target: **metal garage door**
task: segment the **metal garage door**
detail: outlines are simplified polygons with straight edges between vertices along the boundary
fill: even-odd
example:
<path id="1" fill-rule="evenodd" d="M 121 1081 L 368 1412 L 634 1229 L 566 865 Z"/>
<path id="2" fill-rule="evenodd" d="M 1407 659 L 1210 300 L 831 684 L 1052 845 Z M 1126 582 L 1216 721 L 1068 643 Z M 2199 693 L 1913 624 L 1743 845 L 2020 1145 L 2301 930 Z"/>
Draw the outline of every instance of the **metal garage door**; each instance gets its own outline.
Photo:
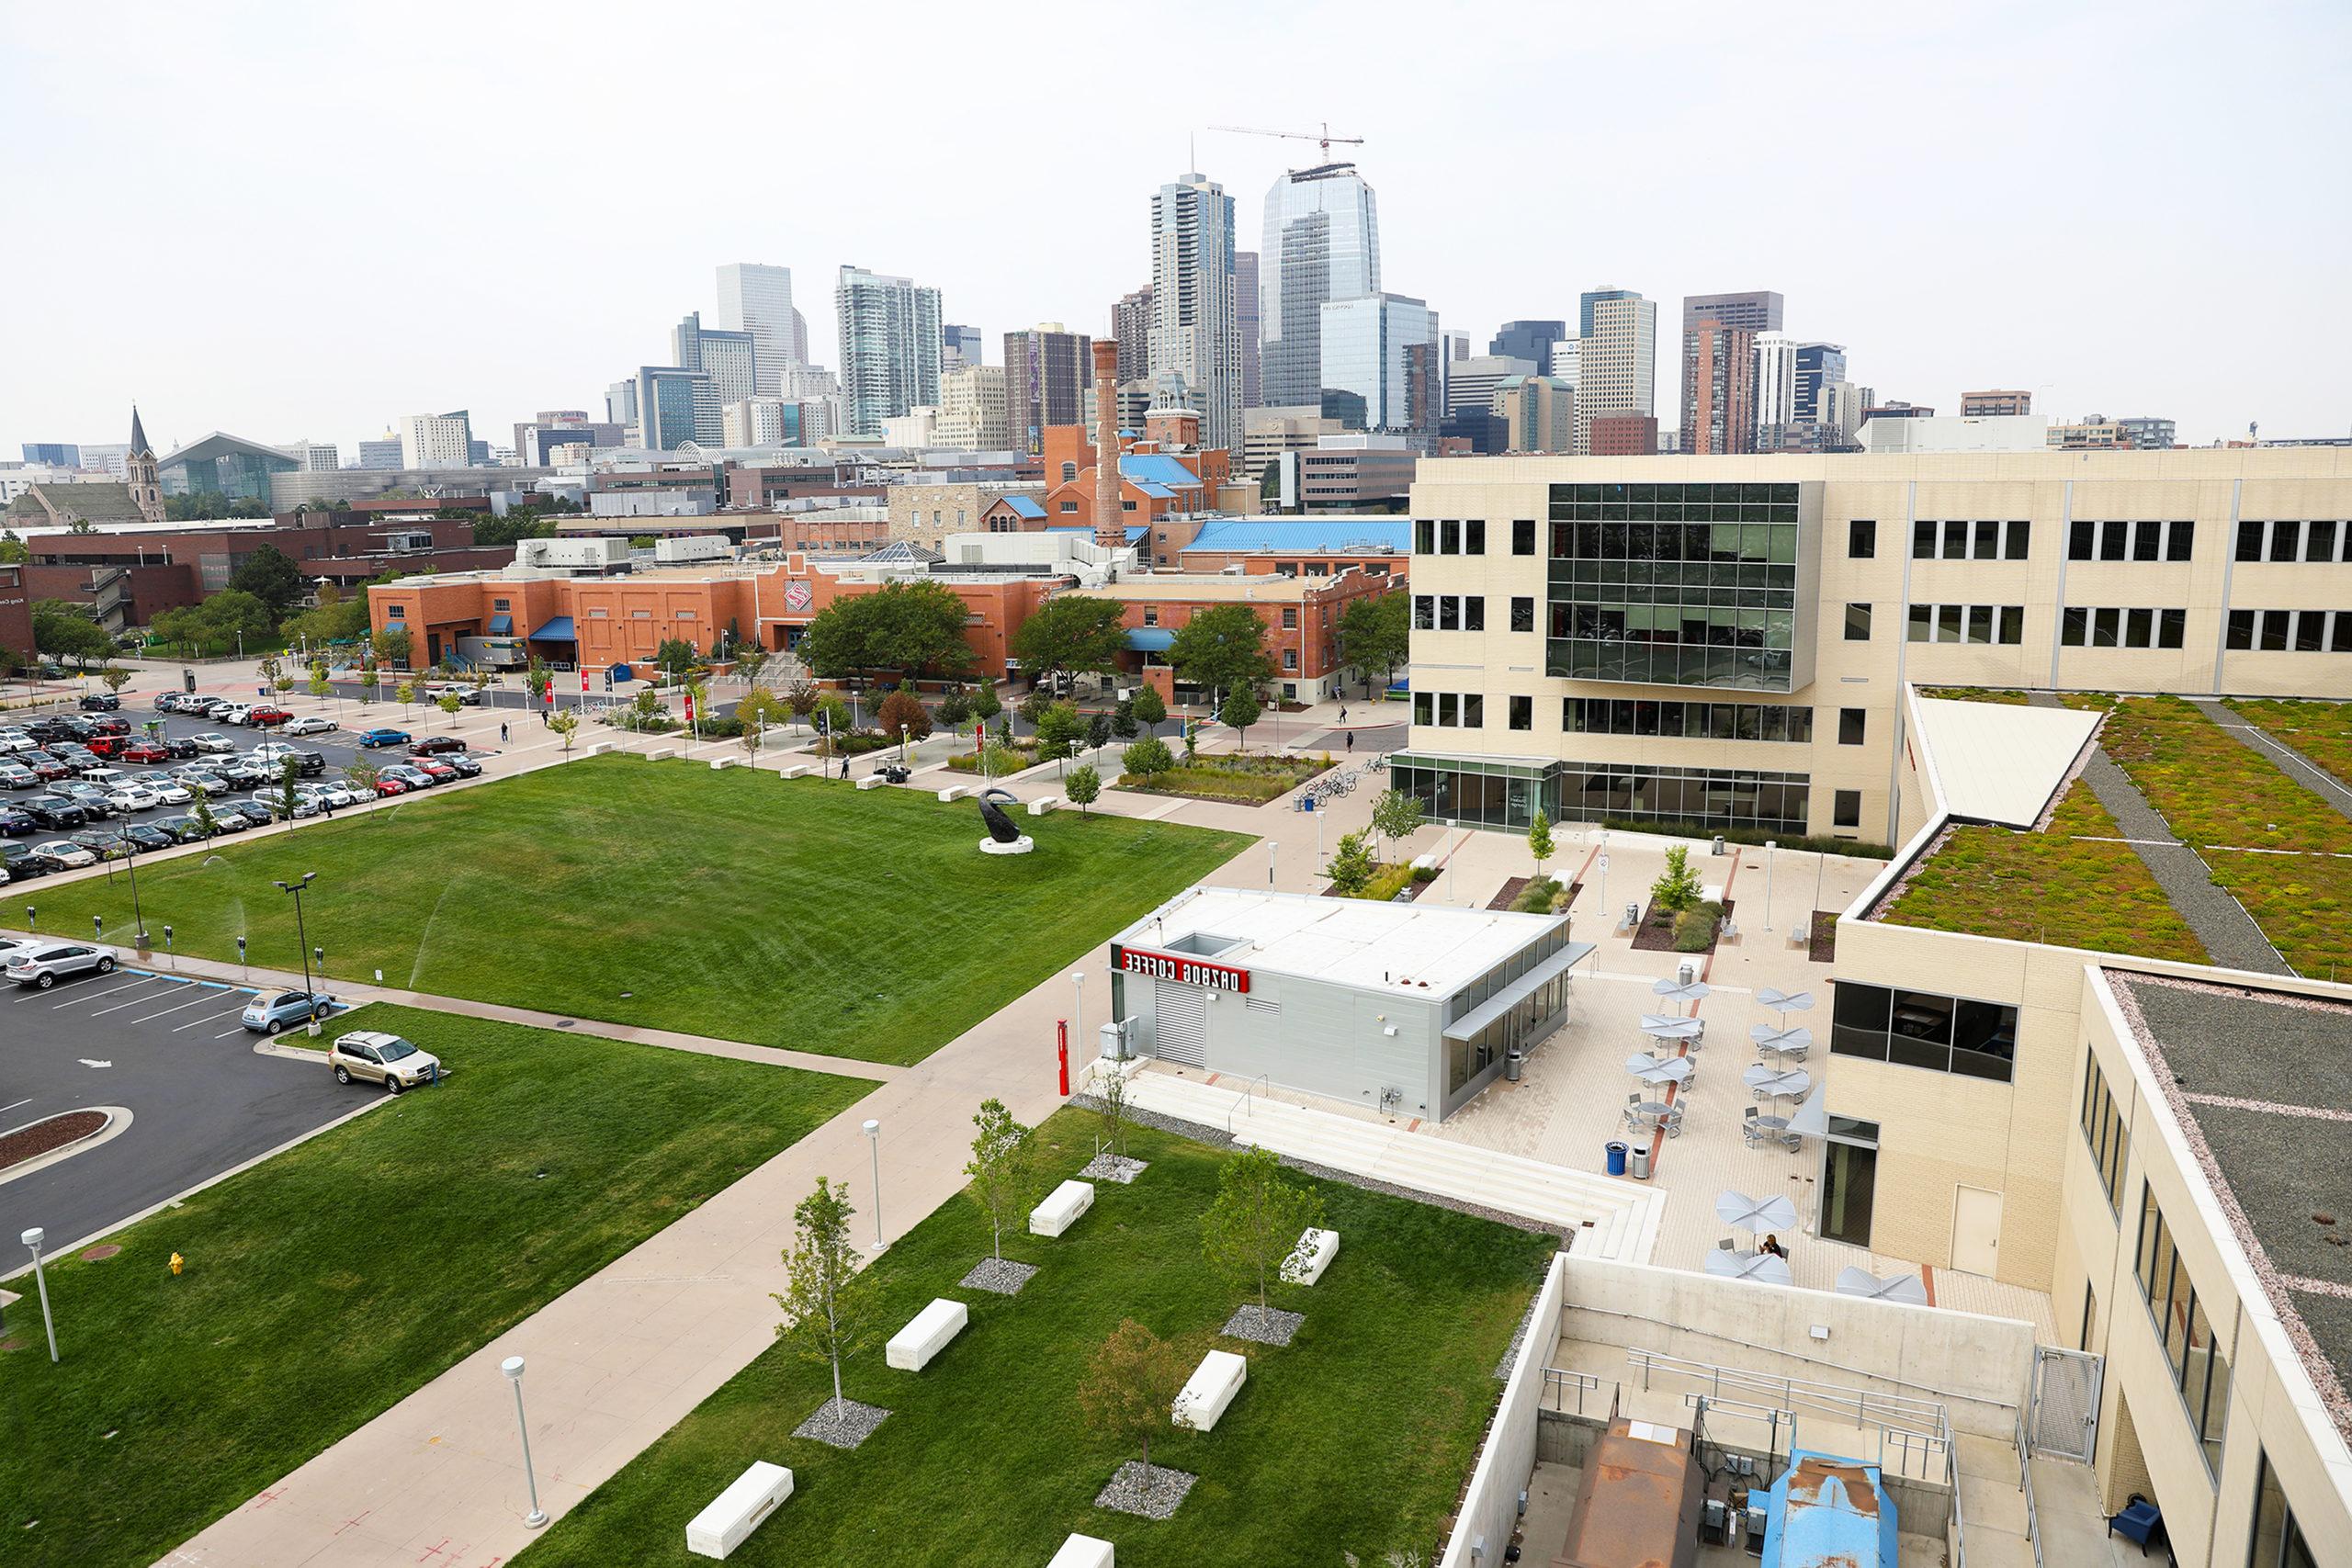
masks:
<path id="1" fill-rule="evenodd" d="M 1206 1028 L 1205 991 L 1199 987 L 1159 980 L 1156 983 L 1156 1054 L 1163 1059 L 1194 1066 L 1205 1066 Z"/>

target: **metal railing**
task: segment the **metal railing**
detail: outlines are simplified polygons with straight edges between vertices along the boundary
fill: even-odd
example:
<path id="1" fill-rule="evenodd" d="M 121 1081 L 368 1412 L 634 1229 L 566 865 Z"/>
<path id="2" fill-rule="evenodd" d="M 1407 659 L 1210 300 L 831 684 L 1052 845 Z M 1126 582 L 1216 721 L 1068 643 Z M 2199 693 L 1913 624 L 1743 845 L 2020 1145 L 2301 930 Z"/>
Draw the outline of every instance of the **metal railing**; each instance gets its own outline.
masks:
<path id="1" fill-rule="evenodd" d="M 1229 1108 L 1225 1131 L 1231 1135 L 1233 1119 L 1237 1111 L 1245 1109 L 1252 1109 L 1254 1105 L 1253 1091 L 1256 1086 L 1262 1083 L 1271 1090 L 1270 1074 L 1261 1073 L 1245 1081 L 1241 1093 Z"/>
<path id="2" fill-rule="evenodd" d="M 1604 1386 L 1612 1390 L 1609 1406 L 1612 1411 L 1617 1404 L 1616 1385 L 1612 1381 L 1571 1370 L 1546 1367 L 1539 1407 L 1565 1414 L 1570 1413 L 1569 1403 L 1573 1389 L 1574 1415 L 1587 1415 L 1586 1394 L 1596 1395 Z"/>
<path id="3" fill-rule="evenodd" d="M 2020 1480 L 2019 1486 L 2024 1495 L 2027 1533 L 2037 1568 L 2043 1568 L 2043 1551 L 2039 1531 L 2037 1503 L 2030 1471 L 2031 1451 L 2021 1410 L 2018 1417 L 2015 1440 L 2019 1461 Z"/>
<path id="4" fill-rule="evenodd" d="M 1930 1437 L 1948 1443 L 1951 1430 L 1942 1403 L 1807 1380 L 1767 1375 L 1637 1348 L 1628 1348 L 1628 1363 L 1641 1372 L 1645 1391 L 1654 1371 L 1707 1382 L 1711 1394 L 1720 1396 L 1725 1389 L 1767 1396 L 1780 1407 L 1793 1412 L 1804 1409 L 1850 1419 L 1859 1427 L 1880 1426 Z"/>

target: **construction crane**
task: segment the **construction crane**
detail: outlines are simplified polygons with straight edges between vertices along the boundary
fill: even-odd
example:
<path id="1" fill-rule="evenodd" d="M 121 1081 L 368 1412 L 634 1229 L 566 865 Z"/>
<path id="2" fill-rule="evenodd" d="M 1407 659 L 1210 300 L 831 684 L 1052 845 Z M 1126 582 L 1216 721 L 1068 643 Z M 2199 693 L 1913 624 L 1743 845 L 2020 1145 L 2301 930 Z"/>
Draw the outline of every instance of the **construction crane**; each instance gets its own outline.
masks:
<path id="1" fill-rule="evenodd" d="M 1334 143 L 1356 146 L 1363 145 L 1364 139 L 1360 137 L 1334 137 L 1329 131 L 1328 122 L 1321 122 L 1320 134 L 1223 125 L 1209 127 L 1212 130 L 1286 139 L 1304 140 L 1317 141 L 1327 162 Z"/>

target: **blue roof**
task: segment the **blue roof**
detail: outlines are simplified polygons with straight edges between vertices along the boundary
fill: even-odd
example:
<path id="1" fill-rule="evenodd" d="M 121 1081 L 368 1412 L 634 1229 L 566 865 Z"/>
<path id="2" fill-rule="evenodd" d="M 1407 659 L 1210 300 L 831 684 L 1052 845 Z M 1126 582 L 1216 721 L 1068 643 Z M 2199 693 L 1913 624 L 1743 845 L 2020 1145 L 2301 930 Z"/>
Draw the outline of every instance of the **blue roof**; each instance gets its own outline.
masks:
<path id="1" fill-rule="evenodd" d="M 1018 515 L 1026 518 L 1041 518 L 1046 515 L 1045 509 L 1037 500 L 1026 495 L 1012 495 L 1005 498 L 1007 505 Z"/>
<path id="2" fill-rule="evenodd" d="M 1896 1504 L 1884 1489 L 1877 1466 L 1811 1450 L 1793 1450 L 1790 1467 L 1771 1488 L 1761 1561 L 1766 1568 L 1810 1568 L 1834 1562 L 1855 1568 L 1894 1568 L 1898 1551 Z"/>
<path id="3" fill-rule="evenodd" d="M 1192 551 L 1289 551 L 1309 553 L 1343 550 L 1351 547 L 1388 548 L 1402 555 L 1411 548 L 1411 520 L 1408 518 L 1298 518 L 1227 519 L 1206 524 L 1188 549 Z"/>
<path id="4" fill-rule="evenodd" d="M 1141 544 L 1149 532 L 1148 525 L 1130 525 L 1125 527 L 1126 542 L 1131 545 Z M 1055 532 L 1069 532 L 1085 534 L 1091 536 L 1094 531 L 1090 525 L 1052 525 L 1045 531 Z"/>
<path id="5" fill-rule="evenodd" d="M 576 637 L 573 618 L 568 615 L 560 615 L 552 618 L 531 634 L 529 640 L 574 641 Z"/>
<path id="6" fill-rule="evenodd" d="M 1125 634 L 1125 644 L 1129 649 L 1143 651 L 1165 651 L 1172 645 L 1173 634 L 1172 629 L 1158 627 L 1129 628 Z"/>
<path id="7" fill-rule="evenodd" d="M 1135 487 L 1141 495 L 1152 499 L 1172 499 L 1177 492 L 1167 484 L 1150 480 L 1134 480 Z"/>
<path id="8" fill-rule="evenodd" d="M 1177 457 L 1165 454 L 1123 454 L 1120 459 L 1120 473 L 1125 479 L 1139 483 L 1155 483 L 1179 488 L 1197 488 L 1203 483 L 1195 472 Z"/>
<path id="9" fill-rule="evenodd" d="M 490 635 L 503 636 L 511 636 L 513 629 L 513 621 L 510 614 L 495 614 L 490 619 L 488 629 Z"/>

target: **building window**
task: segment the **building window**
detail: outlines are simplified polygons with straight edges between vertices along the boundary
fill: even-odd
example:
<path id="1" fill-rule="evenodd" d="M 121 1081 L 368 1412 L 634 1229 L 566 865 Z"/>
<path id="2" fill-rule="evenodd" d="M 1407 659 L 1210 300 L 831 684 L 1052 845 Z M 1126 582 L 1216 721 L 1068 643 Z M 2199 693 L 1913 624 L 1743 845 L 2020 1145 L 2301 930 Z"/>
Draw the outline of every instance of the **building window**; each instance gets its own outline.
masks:
<path id="1" fill-rule="evenodd" d="M 1465 596 L 1464 603 L 1463 626 L 1465 631 L 1481 631 L 1485 630 L 1484 607 L 1484 596 Z"/>
<path id="2" fill-rule="evenodd" d="M 387 607 L 386 614 L 388 619 L 394 620 L 401 620 L 405 618 L 405 606 L 399 604 L 391 604 Z"/>
<path id="3" fill-rule="evenodd" d="M 1285 671 L 1296 671 L 1299 668 L 1298 650 L 1295 649 L 1284 649 L 1283 660 Z"/>
<path id="4" fill-rule="evenodd" d="M 2211 1481 L 2218 1478 L 2230 1392 L 2230 1369 L 2152 1191 L 2144 1182 L 2135 1269 L 2176 1386 L 2182 1398 L 2189 1423 L 2199 1442 Z"/>
<path id="5" fill-rule="evenodd" d="M 1417 554 L 1430 555 L 1436 553 L 1435 531 L 1436 525 L 1434 520 L 1423 518 L 1414 520 L 1415 549 Z"/>
<path id="6" fill-rule="evenodd" d="M 1534 599 L 1531 596 L 1513 596 L 1510 601 L 1510 631 L 1531 633 L 1535 630 Z"/>
<path id="7" fill-rule="evenodd" d="M 1060 466 L 1062 482 L 1068 483 L 1077 481 L 1079 471 L 1078 463 L 1065 460 Z"/>
<path id="8" fill-rule="evenodd" d="M 1866 709 L 1852 707 L 1841 707 L 1839 711 L 1839 728 L 1838 741 L 1839 745 L 1857 746 L 1866 743 Z"/>
<path id="9" fill-rule="evenodd" d="M 2029 558 L 2030 547 L 2030 520 L 2009 520 L 2005 526 L 2004 559 L 2021 560 Z"/>
<path id="10" fill-rule="evenodd" d="M 2298 543 L 2301 523 L 2294 520 L 2273 521 L 2267 559 L 2273 562 L 2291 562 L 2299 558 Z"/>
<path id="11" fill-rule="evenodd" d="M 2248 1568 L 2316 1568 L 2317 1560 L 2301 1529 L 2273 1469 L 2267 1463 L 2267 1452 L 2258 1458 L 2256 1501 L 2247 1561 Z"/>
<path id="12" fill-rule="evenodd" d="M 1912 549 L 1912 559 L 1932 559 L 1936 558 L 1939 533 L 1939 524 L 1933 520 L 1915 519 Z"/>
<path id="13" fill-rule="evenodd" d="M 1486 522 L 1482 519 L 1469 519 L 1464 522 L 1463 553 L 1466 555 L 1482 556 L 1486 553 Z"/>
<path id="14" fill-rule="evenodd" d="M 1535 552 L 1535 522 L 1532 518 L 1513 519 L 1511 525 L 1511 554 L 1515 557 L 1532 557 Z"/>
<path id="15" fill-rule="evenodd" d="M 1461 553 L 1462 525 L 1458 520 L 1441 520 L 1439 526 L 1439 555 L 1453 555 Z"/>
<path id="16" fill-rule="evenodd" d="M 1845 789 L 1835 791 L 1833 796 L 1833 827 L 1859 829 L 1860 822 L 1860 794 L 1859 790 Z"/>
<path id="17" fill-rule="evenodd" d="M 1159 610 L 1155 606 L 1146 606 L 1142 613 L 1142 625 L 1146 626 L 1157 626 L 1159 623 Z"/>
<path id="18" fill-rule="evenodd" d="M 1284 606 L 1282 611 L 1282 628 L 1287 630 L 1295 630 L 1298 625 L 1298 612 L 1295 606 Z"/>
<path id="19" fill-rule="evenodd" d="M 1858 559 L 1875 558 L 1876 523 L 1875 519 L 1852 519 L 1849 525 L 1849 558 Z"/>
<path id="20" fill-rule="evenodd" d="M 511 611 L 511 601 L 503 598 L 498 598 L 492 600 L 492 607 L 494 612 L 504 613 Z"/>
<path id="21" fill-rule="evenodd" d="M 1871 637 L 1872 605 L 1867 603 L 1849 603 L 1846 607 L 1845 640 L 1868 642 Z"/>
<path id="22" fill-rule="evenodd" d="M 1133 512 L 1136 510 L 1136 502 L 1133 501 L 1123 500 L 1121 503 L 1122 512 Z"/>
<path id="23" fill-rule="evenodd" d="M 2241 562 L 2261 560 L 2266 524 L 2260 520 L 2241 520 L 2238 528 L 2234 559 Z"/>
<path id="24" fill-rule="evenodd" d="M 2332 562 L 2335 558 L 2337 525 L 2335 520 L 2314 520 L 2308 525 L 2304 559 L 2310 562 Z"/>
<path id="25" fill-rule="evenodd" d="M 2005 1004 L 1838 980 L 1833 987 L 1832 1053 L 2007 1083 L 2013 1077 L 2018 1009 Z"/>
<path id="26" fill-rule="evenodd" d="M 1532 696 L 1513 695 L 1508 698 L 1508 726 L 1510 729 L 1521 731 L 1532 730 Z"/>
<path id="27" fill-rule="evenodd" d="M 1741 739 L 1809 744 L 1812 739 L 1814 711 L 1808 706 L 1571 697 L 1563 699 L 1563 730 L 1572 733 L 1611 734 L 1682 739 Z"/>
<path id="28" fill-rule="evenodd" d="M 1435 596 L 1425 594 L 1413 595 L 1413 627 L 1417 630 L 1426 631 L 1435 629 Z"/>
<path id="29" fill-rule="evenodd" d="M 2163 523 L 2154 520 L 2138 520 L 2133 525 L 2132 547 L 2132 560 L 2143 562 L 2154 562 L 2160 559 Z"/>
<path id="30" fill-rule="evenodd" d="M 2094 1054 L 2086 1051 L 2086 1081 L 2080 1122 L 2112 1212 L 2120 1217 L 2120 1203 L 2129 1141 L 2128 1132 Z"/>
<path id="31" fill-rule="evenodd" d="M 1058 511 L 1063 513 L 1075 513 L 1079 509 L 1078 502 L 1071 500 L 1064 500 L 1058 503 Z"/>
<path id="32" fill-rule="evenodd" d="M 2193 520 L 2175 520 L 2168 525 L 2165 559 L 2174 562 L 2186 562 L 2191 560 L 2194 547 L 2195 524 Z"/>

